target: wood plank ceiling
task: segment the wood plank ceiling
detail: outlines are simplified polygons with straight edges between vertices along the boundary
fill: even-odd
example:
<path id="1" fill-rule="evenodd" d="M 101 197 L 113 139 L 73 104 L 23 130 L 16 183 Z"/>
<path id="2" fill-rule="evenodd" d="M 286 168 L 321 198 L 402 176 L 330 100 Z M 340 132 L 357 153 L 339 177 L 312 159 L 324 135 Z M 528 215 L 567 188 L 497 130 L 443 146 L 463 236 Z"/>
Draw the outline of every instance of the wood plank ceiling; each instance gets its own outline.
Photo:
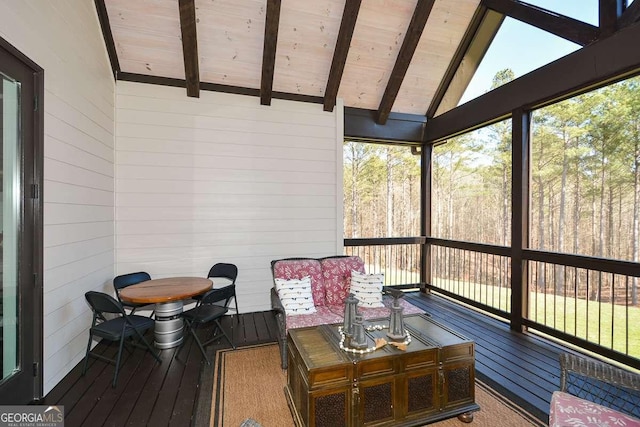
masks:
<path id="1" fill-rule="evenodd" d="M 456 105 L 475 69 L 469 70 L 470 62 L 475 67 L 505 15 L 525 22 L 582 45 L 588 44 L 638 20 L 638 0 L 623 13 L 626 0 L 600 0 L 601 29 L 516 0 L 127 0 L 95 0 L 116 79 L 139 81 L 186 87 L 188 96 L 198 97 L 200 89 L 221 91 L 259 96 L 261 104 L 269 105 L 272 97 L 322 103 L 327 111 L 333 110 L 337 98 L 343 98 L 345 106 L 373 111 L 377 124 L 384 124 L 392 111 L 430 117 L 440 114 Z M 464 57 L 470 52 L 477 57 L 471 62 Z M 452 82 L 456 89 L 447 91 Z"/>
<path id="2" fill-rule="evenodd" d="M 312 101 L 325 103 L 325 109 L 332 110 L 337 97 L 344 99 L 345 106 L 377 110 L 384 120 L 390 111 L 424 115 L 427 110 L 481 0 L 312 0 L 104 0 L 120 73 L 184 80 L 190 96 L 197 96 L 198 82 L 253 91 L 259 91 L 263 105 L 270 102 L 270 92 L 297 95 Z M 195 11 L 195 29 L 189 26 L 190 2 Z M 181 31 L 181 10 L 185 26 Z M 191 32 L 195 39 L 186 39 Z"/>

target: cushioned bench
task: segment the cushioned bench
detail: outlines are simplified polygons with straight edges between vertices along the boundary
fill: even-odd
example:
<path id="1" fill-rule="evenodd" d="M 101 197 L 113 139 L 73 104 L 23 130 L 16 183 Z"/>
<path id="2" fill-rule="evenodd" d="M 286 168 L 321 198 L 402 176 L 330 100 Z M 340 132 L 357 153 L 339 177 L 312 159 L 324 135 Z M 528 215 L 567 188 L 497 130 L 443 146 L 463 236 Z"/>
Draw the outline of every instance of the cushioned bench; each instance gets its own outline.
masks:
<path id="1" fill-rule="evenodd" d="M 353 291 L 361 302 L 357 308 L 365 320 L 389 316 L 392 298 L 382 295 L 382 286 L 381 275 L 366 275 L 363 260 L 356 256 L 332 256 L 323 258 L 290 258 L 272 261 L 271 265 L 274 282 L 274 286 L 271 291 L 271 305 L 276 314 L 278 326 L 278 339 L 280 346 L 282 368 L 287 369 L 287 359 L 286 338 L 288 329 L 343 322 L 344 299 Z M 400 303 L 404 308 L 404 314 L 423 313 L 420 309 L 401 299 Z M 354 279 L 355 285 L 352 289 L 352 271 L 356 272 Z M 282 297 L 277 293 L 280 287 Z"/>
<path id="2" fill-rule="evenodd" d="M 640 420 L 605 406 L 597 404 L 561 391 L 555 391 L 552 396 L 549 421 L 549 427 L 556 427 L 579 426 L 584 427 L 591 426 L 596 427 L 609 426 L 640 427 Z"/>
<path id="3" fill-rule="evenodd" d="M 560 355 L 560 390 L 553 393 L 550 406 L 549 421 L 549 427 L 580 426 L 584 427 L 591 426 L 597 427 L 608 426 L 640 427 L 640 420 L 632 416 L 640 414 L 640 375 L 616 367 L 600 361 L 579 355 L 566 353 Z"/>

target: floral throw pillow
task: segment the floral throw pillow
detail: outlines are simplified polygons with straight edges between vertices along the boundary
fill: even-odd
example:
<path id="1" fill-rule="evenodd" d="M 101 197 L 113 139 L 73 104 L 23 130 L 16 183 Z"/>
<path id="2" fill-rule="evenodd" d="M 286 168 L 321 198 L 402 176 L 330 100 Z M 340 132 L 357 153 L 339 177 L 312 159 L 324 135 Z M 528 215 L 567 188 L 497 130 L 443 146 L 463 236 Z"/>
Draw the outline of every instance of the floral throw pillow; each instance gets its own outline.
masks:
<path id="1" fill-rule="evenodd" d="M 331 257 L 323 258 L 320 262 L 322 268 L 322 272 L 325 290 L 325 301 L 328 306 L 340 305 L 344 304 L 345 299 L 349 293 L 351 278 L 351 271 L 354 270 L 363 273 L 365 272 L 363 260 L 356 256 L 341 256 L 339 257 Z"/>
<path id="2" fill-rule="evenodd" d="M 276 290 L 284 308 L 286 315 L 294 315 L 315 313 L 316 311 L 311 290 L 311 279 L 309 275 L 301 279 L 293 279 L 289 280 L 276 278 L 275 283 Z"/>
<path id="3" fill-rule="evenodd" d="M 384 274 L 364 274 L 354 270 L 351 273 L 351 282 L 350 291 L 359 301 L 359 305 L 363 307 L 374 308 L 379 308 L 384 307 L 382 300 L 382 289 L 384 282 Z"/>

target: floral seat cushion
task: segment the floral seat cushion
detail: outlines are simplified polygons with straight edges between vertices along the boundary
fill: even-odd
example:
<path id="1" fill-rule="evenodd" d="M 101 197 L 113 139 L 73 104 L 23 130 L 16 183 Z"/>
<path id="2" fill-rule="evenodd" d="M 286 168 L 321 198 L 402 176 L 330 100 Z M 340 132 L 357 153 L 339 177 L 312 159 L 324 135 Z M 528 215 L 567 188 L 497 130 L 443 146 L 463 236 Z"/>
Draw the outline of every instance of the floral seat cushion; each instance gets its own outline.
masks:
<path id="1" fill-rule="evenodd" d="M 316 312 L 312 315 L 286 315 L 286 329 L 300 328 L 303 327 L 316 326 L 324 324 L 328 324 L 341 323 L 343 320 L 342 315 L 335 314 L 328 306 L 316 307 Z"/>
<path id="2" fill-rule="evenodd" d="M 604 406 L 591 402 L 561 391 L 555 391 L 552 396 L 549 419 L 549 427 L 587 427 L 591 426 L 598 427 L 640 427 L 640 420 Z"/>
<path id="3" fill-rule="evenodd" d="M 340 305 L 316 307 L 316 312 L 312 315 L 286 315 L 286 329 L 314 326 L 325 324 L 334 324 L 343 322 L 344 308 L 344 304 Z M 390 314 L 390 309 L 393 299 L 386 296 L 383 300 L 385 307 L 375 308 L 358 307 L 358 311 L 362 314 L 365 320 L 380 318 L 388 318 Z M 405 315 L 423 313 L 421 309 L 404 300 L 400 300 L 401 307 L 404 307 L 403 314 Z"/>

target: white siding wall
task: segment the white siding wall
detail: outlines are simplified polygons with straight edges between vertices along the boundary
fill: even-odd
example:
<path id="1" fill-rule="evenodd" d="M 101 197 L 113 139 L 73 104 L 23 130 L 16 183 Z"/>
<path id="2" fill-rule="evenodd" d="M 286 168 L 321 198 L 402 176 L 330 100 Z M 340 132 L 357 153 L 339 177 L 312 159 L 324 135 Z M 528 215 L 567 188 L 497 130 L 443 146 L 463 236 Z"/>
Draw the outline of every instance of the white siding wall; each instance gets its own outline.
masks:
<path id="1" fill-rule="evenodd" d="M 59 0 L 53 1 L 31 0 L 0 0 L 0 35 L 45 70 L 44 128 L 44 328 L 44 394 L 51 390 L 83 357 L 91 315 L 84 298 L 84 292 L 91 289 L 111 289 L 110 283 L 114 270 L 114 84 L 93 1 L 89 0 Z"/>
<path id="2" fill-rule="evenodd" d="M 188 98 L 184 89 L 118 81 L 116 100 L 116 256 L 118 274 L 141 270 L 148 271 L 154 278 L 188 275 L 204 276 L 215 262 L 231 262 L 238 266 L 238 303 L 241 312 L 270 310 L 269 291 L 272 285 L 270 261 L 281 257 L 330 255 L 342 250 L 342 109 L 340 104 L 333 113 L 323 112 L 322 105 L 273 100 L 272 106 L 260 106 L 259 98 L 201 91 L 200 98 Z"/>

